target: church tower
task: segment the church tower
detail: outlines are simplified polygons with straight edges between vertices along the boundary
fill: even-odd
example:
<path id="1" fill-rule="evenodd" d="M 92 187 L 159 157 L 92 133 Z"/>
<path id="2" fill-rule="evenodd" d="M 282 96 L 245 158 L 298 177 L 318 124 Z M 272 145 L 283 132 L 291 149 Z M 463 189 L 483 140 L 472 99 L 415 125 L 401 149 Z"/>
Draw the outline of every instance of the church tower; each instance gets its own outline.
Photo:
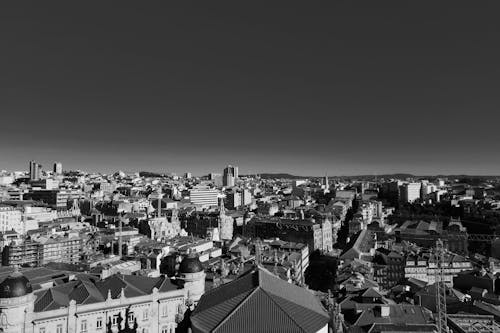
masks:
<path id="1" fill-rule="evenodd" d="M 179 266 L 179 279 L 183 282 L 183 286 L 186 291 L 187 295 L 193 302 L 197 303 L 205 291 L 205 280 L 206 274 L 197 254 L 191 251 L 184 257 Z"/>
<path id="2" fill-rule="evenodd" d="M 34 311 L 34 304 L 36 297 L 33 293 L 33 290 L 31 284 L 27 278 L 16 268 L 14 272 L 3 281 L 0 285 L 0 332 L 17 333 L 27 332 L 31 324 L 31 317 Z"/>
<path id="3" fill-rule="evenodd" d="M 223 198 L 221 198 L 219 204 L 219 215 L 218 222 L 219 232 L 221 240 L 232 240 L 233 236 L 233 218 L 229 216 L 226 215 L 225 211 L 224 202 Z"/>

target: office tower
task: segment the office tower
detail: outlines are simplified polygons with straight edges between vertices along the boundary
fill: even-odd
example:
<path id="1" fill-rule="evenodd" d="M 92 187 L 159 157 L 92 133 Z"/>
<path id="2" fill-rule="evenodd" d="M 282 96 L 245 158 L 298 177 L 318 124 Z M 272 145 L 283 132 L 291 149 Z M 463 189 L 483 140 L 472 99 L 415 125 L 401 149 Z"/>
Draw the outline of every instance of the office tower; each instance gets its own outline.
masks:
<path id="1" fill-rule="evenodd" d="M 58 175 L 62 174 L 62 163 L 58 162 L 55 162 L 53 168 L 53 172 Z"/>
<path id="2" fill-rule="evenodd" d="M 42 167 L 43 166 L 32 160 L 29 163 L 30 180 L 39 180 L 40 178 L 40 176 Z"/>
<path id="3" fill-rule="evenodd" d="M 234 186 L 238 177 L 238 167 L 237 167 L 229 165 L 224 169 L 223 174 L 223 186 L 230 187 Z"/>

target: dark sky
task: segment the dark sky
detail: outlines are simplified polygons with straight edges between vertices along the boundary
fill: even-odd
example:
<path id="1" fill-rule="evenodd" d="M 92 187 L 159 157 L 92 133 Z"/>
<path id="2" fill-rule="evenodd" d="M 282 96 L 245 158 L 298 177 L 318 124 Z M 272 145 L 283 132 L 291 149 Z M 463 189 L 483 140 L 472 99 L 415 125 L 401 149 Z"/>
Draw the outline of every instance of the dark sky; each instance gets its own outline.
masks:
<path id="1" fill-rule="evenodd" d="M 500 31 L 497 1 L 393 1 L 256 2 L 182 1 L 170 2 L 84 1 L 44 2 L 5 1 L 0 3 L 0 169 L 27 169 L 28 159 L 36 159 L 49 168 L 53 160 L 61 160 L 65 169 L 85 169 L 90 171 L 145 170 L 203 173 L 221 170 L 228 163 L 240 166 L 240 173 L 278 171 L 307 175 L 381 174 L 386 172 L 500 174 Z"/>

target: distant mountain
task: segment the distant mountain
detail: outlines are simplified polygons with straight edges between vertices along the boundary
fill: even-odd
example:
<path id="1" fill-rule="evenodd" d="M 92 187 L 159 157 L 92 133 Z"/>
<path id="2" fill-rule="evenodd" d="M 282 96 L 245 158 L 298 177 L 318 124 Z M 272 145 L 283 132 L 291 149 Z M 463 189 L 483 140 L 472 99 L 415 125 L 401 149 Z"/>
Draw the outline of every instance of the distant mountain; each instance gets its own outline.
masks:
<path id="1" fill-rule="evenodd" d="M 467 180 L 476 180 L 474 181 L 494 179 L 500 178 L 500 176 L 495 176 L 459 175 L 415 175 L 407 173 L 395 173 L 393 174 L 367 175 L 339 176 L 329 175 L 329 179 L 356 180 L 363 180 L 386 179 L 398 179 L 403 180 L 411 178 L 418 180 L 419 179 L 426 179 L 431 180 L 439 178 L 455 179 L 464 180 L 467 182 Z M 294 175 L 286 173 L 262 173 L 258 175 L 263 179 L 317 179 L 325 177 L 323 176 L 302 176 Z"/>
<path id="2" fill-rule="evenodd" d="M 300 179 L 315 178 L 313 177 L 309 177 L 293 175 L 286 173 L 259 173 L 261 174 L 257 174 L 263 179 Z M 255 175 L 250 175 L 253 176 Z"/>

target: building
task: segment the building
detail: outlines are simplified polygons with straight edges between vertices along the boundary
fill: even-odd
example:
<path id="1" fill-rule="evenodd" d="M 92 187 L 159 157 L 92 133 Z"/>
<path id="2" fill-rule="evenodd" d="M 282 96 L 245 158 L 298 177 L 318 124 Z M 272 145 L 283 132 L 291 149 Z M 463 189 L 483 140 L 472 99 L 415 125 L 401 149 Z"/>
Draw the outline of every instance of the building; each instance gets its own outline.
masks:
<path id="1" fill-rule="evenodd" d="M 209 187 L 198 186 L 190 190 L 190 200 L 192 204 L 203 206 L 218 206 L 218 197 L 219 193 L 218 190 L 209 188 Z"/>
<path id="2" fill-rule="evenodd" d="M 231 190 L 233 191 L 228 192 L 226 196 L 227 206 L 231 209 L 236 209 L 242 205 L 242 193 L 236 190 Z"/>
<path id="3" fill-rule="evenodd" d="M 432 284 L 436 282 L 436 272 L 438 269 L 436 259 L 429 253 L 422 253 L 415 256 L 408 256 L 406 259 L 405 274 L 405 278 L 412 278 Z M 448 286 L 453 287 L 453 278 L 461 272 L 471 270 L 472 268 L 472 263 L 462 256 L 451 253 L 446 253 L 441 267 L 444 281 Z"/>
<path id="4" fill-rule="evenodd" d="M 412 183 L 407 183 L 400 186 L 400 190 L 401 200 L 402 202 L 411 203 L 415 202 L 416 200 L 420 199 L 422 183 L 419 183 L 416 182 Z"/>
<path id="5" fill-rule="evenodd" d="M 30 180 L 38 180 L 42 177 L 41 176 L 42 165 L 41 165 L 36 162 L 32 160 L 32 161 L 29 162 L 29 170 Z"/>
<path id="6" fill-rule="evenodd" d="M 103 280 L 87 275 L 80 275 L 76 278 L 58 281 L 50 287 L 36 290 L 31 281 L 19 272 L 15 271 L 0 283 L 0 332 L 29 333 L 108 332 L 170 333 L 175 331 L 179 323 L 183 321 L 186 304 L 190 294 L 195 295 L 198 291 L 187 289 L 187 282 L 183 288 L 164 276 L 155 278 L 141 276 L 115 275 Z M 198 269 L 192 262 L 183 264 L 189 271 Z"/>
<path id="7" fill-rule="evenodd" d="M 318 332 L 327 333 L 330 317 L 316 297 L 307 290 L 282 280 L 263 268 L 256 267 L 233 281 L 211 290 L 201 297 L 200 301 L 191 316 L 191 328 L 193 333 L 218 332 Z"/>
<path id="8" fill-rule="evenodd" d="M 303 243 L 309 246 L 310 251 L 318 250 L 327 252 L 332 250 L 333 244 L 332 222 L 327 218 L 317 221 L 311 218 L 307 219 L 292 219 L 271 217 L 267 218 L 255 217 L 248 222 L 248 224 L 245 229 L 246 236 L 265 238 L 278 238 L 282 240 L 290 242 Z"/>
<path id="9" fill-rule="evenodd" d="M 45 265 L 51 262 L 59 262 L 63 263 L 76 264 L 80 262 L 83 251 L 83 240 L 80 238 L 58 237 L 56 238 L 46 238 L 38 239 L 39 244 L 38 249 L 39 266 Z"/>
<path id="10" fill-rule="evenodd" d="M 22 221 L 22 212 L 19 210 L 9 206 L 0 206 L 0 232 L 5 233 L 6 231 L 15 230 L 17 233 L 22 234 L 25 232 Z"/>
<path id="11" fill-rule="evenodd" d="M 74 198 L 75 199 L 79 199 L 83 196 L 81 191 L 75 190 L 37 190 L 28 193 L 23 196 L 27 199 L 29 199 L 43 202 L 55 209 L 68 209 L 68 202 L 72 202 Z"/>
<path id="12" fill-rule="evenodd" d="M 235 184 L 238 178 L 238 167 L 229 165 L 223 170 L 223 186 L 227 187 L 231 187 L 235 186 Z"/>
<path id="13" fill-rule="evenodd" d="M 18 244 L 11 244 L 4 247 L 2 253 L 2 266 L 13 266 L 18 265 L 35 267 L 44 265 L 53 262 L 58 262 L 72 264 L 79 263 L 83 252 L 83 240 L 80 238 L 72 238 L 64 237 L 48 238 L 44 237 L 36 240 L 25 241 Z"/>
<path id="14" fill-rule="evenodd" d="M 53 170 L 54 174 L 59 175 L 61 175 L 63 170 L 62 169 L 62 163 L 58 162 L 54 162 Z"/>
<path id="15" fill-rule="evenodd" d="M 226 215 L 226 213 L 224 205 L 224 202 L 221 198 L 220 202 L 219 211 L 218 224 L 218 228 L 221 240 L 226 241 L 232 240 L 233 236 L 234 223 L 234 219 L 230 216 Z"/>

